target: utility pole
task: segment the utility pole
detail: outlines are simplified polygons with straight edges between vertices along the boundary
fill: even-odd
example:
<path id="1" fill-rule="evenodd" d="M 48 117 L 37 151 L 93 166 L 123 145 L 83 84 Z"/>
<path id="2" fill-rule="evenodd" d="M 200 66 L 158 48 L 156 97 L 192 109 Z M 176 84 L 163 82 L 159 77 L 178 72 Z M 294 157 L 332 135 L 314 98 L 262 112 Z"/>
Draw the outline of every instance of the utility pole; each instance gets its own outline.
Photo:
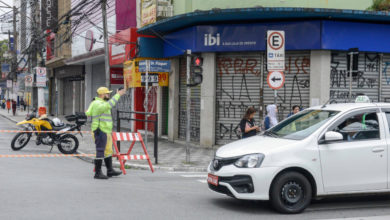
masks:
<path id="1" fill-rule="evenodd" d="M 186 100 L 187 110 L 186 114 L 187 118 L 186 131 L 186 163 L 190 163 L 190 137 L 191 131 L 190 133 L 191 127 L 191 87 L 187 86 L 187 96 Z M 187 63 L 186 67 L 187 81 L 187 85 L 190 85 L 191 83 L 190 81 L 191 77 L 190 73 L 191 57 L 191 50 L 187 50 L 187 55 L 186 59 Z"/>
<path id="2" fill-rule="evenodd" d="M 17 79 L 17 68 L 18 70 L 17 61 L 17 43 L 18 37 L 16 25 L 16 21 L 17 17 L 16 18 L 17 12 L 17 10 L 15 6 L 13 8 L 13 33 L 14 39 L 13 52 L 12 67 L 12 72 L 15 73 L 14 78 L 15 79 Z"/>
<path id="3" fill-rule="evenodd" d="M 102 10 L 103 28 L 104 41 L 105 59 L 105 79 L 106 77 L 105 83 L 106 87 L 110 89 L 110 74 L 109 57 L 108 38 L 107 22 L 107 18 L 106 9 L 107 0 L 102 0 L 101 6 Z"/>

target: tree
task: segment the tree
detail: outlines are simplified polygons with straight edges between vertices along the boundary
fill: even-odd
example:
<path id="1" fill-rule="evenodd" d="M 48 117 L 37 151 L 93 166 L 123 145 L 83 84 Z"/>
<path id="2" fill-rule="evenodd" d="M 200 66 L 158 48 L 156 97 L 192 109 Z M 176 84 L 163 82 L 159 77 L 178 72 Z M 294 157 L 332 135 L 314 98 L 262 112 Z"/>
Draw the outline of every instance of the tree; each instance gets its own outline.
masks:
<path id="1" fill-rule="evenodd" d="M 373 0 L 373 4 L 368 8 L 367 9 L 367 10 L 378 11 L 390 11 L 390 0 Z"/>

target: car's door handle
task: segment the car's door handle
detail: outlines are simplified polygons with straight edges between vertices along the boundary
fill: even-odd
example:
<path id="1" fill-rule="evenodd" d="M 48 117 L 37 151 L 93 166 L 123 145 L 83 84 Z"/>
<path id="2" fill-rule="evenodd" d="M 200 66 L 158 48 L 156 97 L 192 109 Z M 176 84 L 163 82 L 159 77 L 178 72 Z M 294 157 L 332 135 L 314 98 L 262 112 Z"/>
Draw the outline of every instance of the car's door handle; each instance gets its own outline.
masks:
<path id="1" fill-rule="evenodd" d="M 381 147 L 374 147 L 376 148 L 372 148 L 372 152 L 376 153 L 381 152 L 383 152 L 385 149 Z"/>

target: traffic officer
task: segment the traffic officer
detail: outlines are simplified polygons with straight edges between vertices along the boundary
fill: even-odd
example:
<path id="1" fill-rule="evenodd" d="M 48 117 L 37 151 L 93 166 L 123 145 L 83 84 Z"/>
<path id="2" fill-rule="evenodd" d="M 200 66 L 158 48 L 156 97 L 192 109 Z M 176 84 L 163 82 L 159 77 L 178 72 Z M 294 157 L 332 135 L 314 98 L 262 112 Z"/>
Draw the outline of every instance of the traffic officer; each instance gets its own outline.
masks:
<path id="1" fill-rule="evenodd" d="M 111 132 L 112 134 L 113 123 L 111 115 L 111 110 L 117 103 L 120 97 L 126 93 L 125 89 L 118 90 L 116 95 L 114 95 L 110 100 L 110 95 L 112 91 L 105 87 L 100 87 L 97 91 L 98 96 L 95 99 L 90 105 L 85 115 L 92 117 L 92 123 L 91 127 L 92 129 L 96 147 L 96 158 L 94 162 L 95 166 L 95 172 L 94 179 L 108 179 L 108 177 L 117 176 L 122 172 L 113 170 L 112 161 L 112 156 L 113 152 L 112 147 L 112 139 Z M 102 167 L 103 159 L 107 168 L 107 176 L 103 174 L 101 167 Z"/>

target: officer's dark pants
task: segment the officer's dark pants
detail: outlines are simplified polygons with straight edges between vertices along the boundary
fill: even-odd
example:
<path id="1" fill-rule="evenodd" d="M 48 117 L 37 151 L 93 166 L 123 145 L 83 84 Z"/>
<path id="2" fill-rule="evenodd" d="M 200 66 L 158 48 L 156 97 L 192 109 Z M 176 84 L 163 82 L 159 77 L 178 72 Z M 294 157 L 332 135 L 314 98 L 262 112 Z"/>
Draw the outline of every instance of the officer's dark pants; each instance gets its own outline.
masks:
<path id="1" fill-rule="evenodd" d="M 104 154 L 107 143 L 107 134 L 103 132 L 102 132 L 99 128 L 94 131 L 94 136 L 96 148 L 96 159 L 103 159 L 105 155 Z"/>

